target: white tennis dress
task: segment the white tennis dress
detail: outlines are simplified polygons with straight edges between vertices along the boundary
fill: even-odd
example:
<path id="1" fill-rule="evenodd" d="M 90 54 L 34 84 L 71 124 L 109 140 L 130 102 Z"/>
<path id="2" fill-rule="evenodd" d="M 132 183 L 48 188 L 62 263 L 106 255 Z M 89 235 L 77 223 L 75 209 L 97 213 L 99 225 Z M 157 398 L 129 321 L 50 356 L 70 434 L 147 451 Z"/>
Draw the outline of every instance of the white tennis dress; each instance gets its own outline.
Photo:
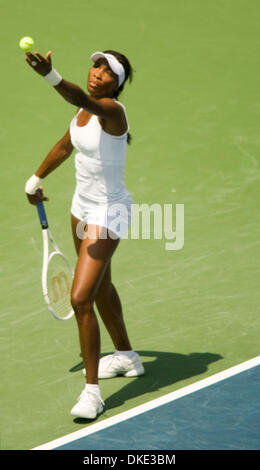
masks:
<path id="1" fill-rule="evenodd" d="M 129 128 L 122 136 L 114 136 L 109 134 L 103 130 L 99 122 L 98 116 L 92 115 L 88 123 L 84 126 L 77 126 L 77 118 L 81 108 L 71 121 L 70 130 L 71 142 L 77 152 L 75 156 L 76 180 L 76 187 L 72 202 L 71 213 L 78 219 L 87 224 L 93 224 L 102 226 L 107 228 L 119 238 L 123 238 L 128 229 L 131 219 L 132 198 L 125 186 L 124 181 L 125 164 L 127 143 L 127 135 Z M 118 103 L 125 109 L 123 105 Z"/>

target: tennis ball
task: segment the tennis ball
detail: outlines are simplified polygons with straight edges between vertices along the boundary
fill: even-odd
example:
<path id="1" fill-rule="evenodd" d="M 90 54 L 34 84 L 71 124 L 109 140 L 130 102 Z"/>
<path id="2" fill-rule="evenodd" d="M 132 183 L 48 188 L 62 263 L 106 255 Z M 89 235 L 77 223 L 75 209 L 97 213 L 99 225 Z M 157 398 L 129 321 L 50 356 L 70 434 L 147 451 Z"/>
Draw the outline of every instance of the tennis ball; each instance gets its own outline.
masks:
<path id="1" fill-rule="evenodd" d="M 34 40 L 30 37 L 24 37 L 20 40 L 19 45 L 19 46 L 22 50 L 27 51 L 31 50 L 34 44 Z"/>

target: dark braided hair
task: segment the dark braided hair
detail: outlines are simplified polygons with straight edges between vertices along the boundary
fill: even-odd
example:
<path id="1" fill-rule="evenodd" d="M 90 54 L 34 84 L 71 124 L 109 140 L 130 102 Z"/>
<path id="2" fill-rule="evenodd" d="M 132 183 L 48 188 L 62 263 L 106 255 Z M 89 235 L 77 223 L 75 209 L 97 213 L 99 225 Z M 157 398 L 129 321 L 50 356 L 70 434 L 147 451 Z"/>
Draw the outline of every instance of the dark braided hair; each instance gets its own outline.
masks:
<path id="1" fill-rule="evenodd" d="M 126 56 L 116 51 L 112 50 L 107 50 L 102 52 L 107 53 L 114 55 L 119 62 L 123 65 L 125 72 L 125 79 L 124 81 L 119 88 L 115 91 L 114 96 L 117 99 L 121 92 L 123 91 L 125 83 L 128 79 L 131 84 L 133 77 L 133 69 L 129 61 Z M 129 145 L 131 143 L 132 137 L 130 133 L 128 133 L 127 137 L 127 141 Z"/>

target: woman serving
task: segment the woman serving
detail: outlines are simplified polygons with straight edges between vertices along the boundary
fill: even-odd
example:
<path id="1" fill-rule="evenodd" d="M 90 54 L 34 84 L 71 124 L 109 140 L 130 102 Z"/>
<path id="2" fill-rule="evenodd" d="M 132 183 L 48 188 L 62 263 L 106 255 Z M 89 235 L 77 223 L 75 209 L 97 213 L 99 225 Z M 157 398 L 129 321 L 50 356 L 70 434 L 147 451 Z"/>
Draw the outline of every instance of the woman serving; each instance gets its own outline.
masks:
<path id="1" fill-rule="evenodd" d="M 36 192 L 41 185 L 43 179 L 69 157 L 75 147 L 76 187 L 72 202 L 71 217 L 73 237 L 78 258 L 71 293 L 71 302 L 77 321 L 81 351 L 84 363 L 86 376 L 86 384 L 76 404 L 71 411 L 72 416 L 92 419 L 103 411 L 104 405 L 98 383 L 98 378 L 107 378 L 122 375 L 129 377 L 144 375 L 144 369 L 138 354 L 132 349 L 124 322 L 120 299 L 111 279 L 111 259 L 121 239 L 125 234 L 130 224 L 132 199 L 124 184 L 124 172 L 127 142 L 129 138 L 129 128 L 125 108 L 117 99 L 127 79 L 132 80 L 132 70 L 128 59 L 120 53 L 111 50 L 103 52 L 95 52 L 91 57 L 93 64 L 89 71 L 87 82 L 88 95 L 76 85 L 63 79 L 51 65 L 51 51 L 44 57 L 37 52 L 26 54 L 26 60 L 31 67 L 51 84 L 65 100 L 78 107 L 78 111 L 72 120 L 68 131 L 52 149 L 35 173 L 26 183 L 25 190 L 30 203 L 35 204 L 40 200 L 48 200 L 45 196 Z M 100 336 L 99 327 L 94 308 L 94 301 L 115 347 L 115 353 L 100 359 Z M 84 228 L 84 236 L 78 236 L 80 232 L 79 227 Z"/>

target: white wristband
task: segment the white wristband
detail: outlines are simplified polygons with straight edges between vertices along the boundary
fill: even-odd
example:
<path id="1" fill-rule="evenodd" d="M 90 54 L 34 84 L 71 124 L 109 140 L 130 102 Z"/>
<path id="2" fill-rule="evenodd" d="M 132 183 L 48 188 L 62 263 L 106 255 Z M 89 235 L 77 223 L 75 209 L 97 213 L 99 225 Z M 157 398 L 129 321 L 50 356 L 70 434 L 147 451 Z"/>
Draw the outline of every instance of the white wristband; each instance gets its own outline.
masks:
<path id="1" fill-rule="evenodd" d="M 25 187 L 25 192 L 32 195 L 36 193 L 36 191 L 39 187 L 41 183 L 42 179 L 36 176 L 37 175 L 32 175 L 27 181 Z"/>
<path id="2" fill-rule="evenodd" d="M 61 76 L 53 67 L 50 72 L 46 75 L 44 77 L 51 85 L 56 86 L 62 81 L 62 77 Z"/>

